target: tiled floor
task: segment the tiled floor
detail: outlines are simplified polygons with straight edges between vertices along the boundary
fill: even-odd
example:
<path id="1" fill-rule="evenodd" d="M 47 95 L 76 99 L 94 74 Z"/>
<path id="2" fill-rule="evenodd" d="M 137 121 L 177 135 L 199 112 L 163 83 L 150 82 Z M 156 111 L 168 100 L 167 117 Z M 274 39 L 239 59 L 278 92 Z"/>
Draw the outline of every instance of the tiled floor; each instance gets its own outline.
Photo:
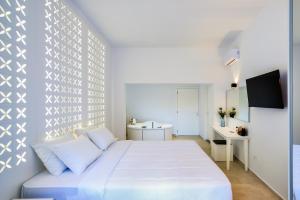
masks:
<path id="1" fill-rule="evenodd" d="M 235 159 L 231 164 L 231 168 L 228 172 L 226 169 L 225 162 L 215 162 L 222 170 L 226 175 L 230 181 L 232 185 L 233 195 L 233 200 L 280 200 L 281 198 L 277 195 L 265 184 L 254 174 L 250 171 L 246 172 L 244 171 L 244 167 L 242 163 Z M 198 136 L 178 136 L 173 138 L 176 140 L 195 140 L 210 157 L 210 144 L 202 139 Z"/>

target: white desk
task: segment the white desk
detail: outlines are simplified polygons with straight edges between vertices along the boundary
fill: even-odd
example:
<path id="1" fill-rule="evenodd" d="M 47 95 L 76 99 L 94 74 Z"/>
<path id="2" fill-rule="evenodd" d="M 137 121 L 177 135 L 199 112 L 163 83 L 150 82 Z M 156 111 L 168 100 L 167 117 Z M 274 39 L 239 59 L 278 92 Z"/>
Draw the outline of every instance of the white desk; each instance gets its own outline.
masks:
<path id="1" fill-rule="evenodd" d="M 231 147 L 231 141 L 234 140 L 242 140 L 244 144 L 244 156 L 245 162 L 244 160 L 245 171 L 248 171 L 248 149 L 249 137 L 247 136 L 241 136 L 236 133 L 236 130 L 231 128 L 227 127 L 214 126 L 213 128 L 215 132 L 221 136 L 226 139 L 226 167 L 228 171 L 230 168 L 230 157 L 231 151 L 230 153 Z"/>

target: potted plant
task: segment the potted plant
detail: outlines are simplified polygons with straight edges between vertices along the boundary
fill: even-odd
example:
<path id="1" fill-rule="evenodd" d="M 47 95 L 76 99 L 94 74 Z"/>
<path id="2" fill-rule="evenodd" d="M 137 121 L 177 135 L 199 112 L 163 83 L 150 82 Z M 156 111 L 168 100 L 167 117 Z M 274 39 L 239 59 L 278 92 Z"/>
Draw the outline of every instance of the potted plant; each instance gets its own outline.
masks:
<path id="1" fill-rule="evenodd" d="M 231 108 L 233 109 L 229 112 L 229 116 L 232 118 L 234 118 L 236 114 L 236 108 L 234 107 Z"/>
<path id="2" fill-rule="evenodd" d="M 226 111 L 223 111 L 223 109 L 221 106 L 218 111 L 218 113 L 220 117 L 220 123 L 221 127 L 225 127 L 225 119 L 224 119 L 226 115 Z"/>

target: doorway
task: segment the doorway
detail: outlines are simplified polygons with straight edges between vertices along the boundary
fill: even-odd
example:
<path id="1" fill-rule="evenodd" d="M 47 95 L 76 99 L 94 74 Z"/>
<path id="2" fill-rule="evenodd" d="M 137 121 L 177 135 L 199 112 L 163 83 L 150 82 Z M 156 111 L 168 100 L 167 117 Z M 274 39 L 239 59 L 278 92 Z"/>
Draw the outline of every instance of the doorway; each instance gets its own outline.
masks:
<path id="1" fill-rule="evenodd" d="M 177 131 L 177 135 L 199 135 L 199 104 L 199 89 L 197 88 L 186 88 L 182 89 L 177 89 L 177 124 L 178 128 Z"/>

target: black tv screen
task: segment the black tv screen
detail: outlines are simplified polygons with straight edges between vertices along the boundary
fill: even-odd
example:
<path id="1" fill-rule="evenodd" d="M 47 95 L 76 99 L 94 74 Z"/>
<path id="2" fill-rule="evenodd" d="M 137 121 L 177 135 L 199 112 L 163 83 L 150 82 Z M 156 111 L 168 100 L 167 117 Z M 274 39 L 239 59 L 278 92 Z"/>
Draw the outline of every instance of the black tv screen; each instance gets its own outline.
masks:
<path id="1" fill-rule="evenodd" d="M 277 70 L 272 72 L 265 74 L 252 78 L 246 80 L 246 82 L 248 97 L 249 107 L 275 108 L 284 108 L 284 107 L 280 82 L 280 74 L 279 70 Z"/>

